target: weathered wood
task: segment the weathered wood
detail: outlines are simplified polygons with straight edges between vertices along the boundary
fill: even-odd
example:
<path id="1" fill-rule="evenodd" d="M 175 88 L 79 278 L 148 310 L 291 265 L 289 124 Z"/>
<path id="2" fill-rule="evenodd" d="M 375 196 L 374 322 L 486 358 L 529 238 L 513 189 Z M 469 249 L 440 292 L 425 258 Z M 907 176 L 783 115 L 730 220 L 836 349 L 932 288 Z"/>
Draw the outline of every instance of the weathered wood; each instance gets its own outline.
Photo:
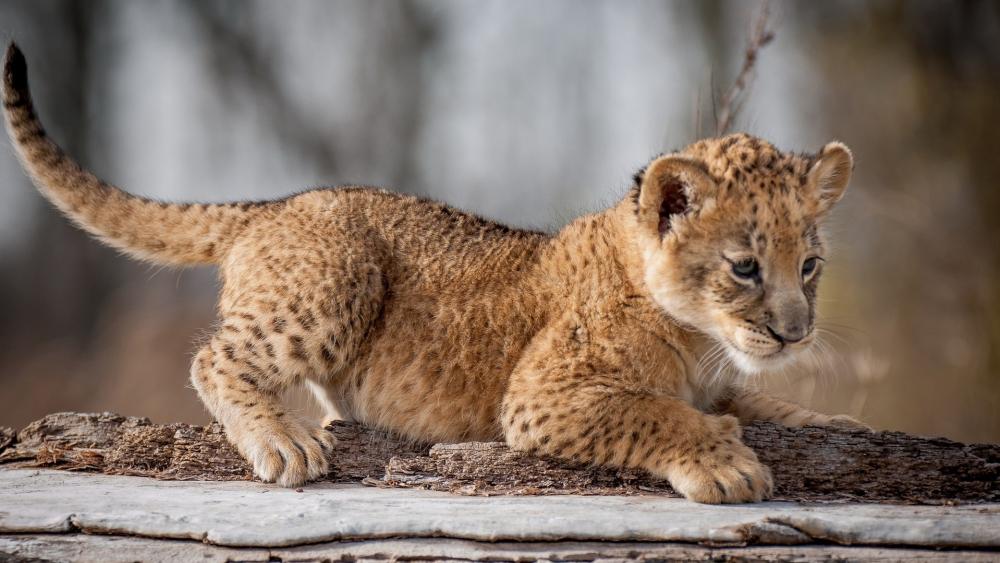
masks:
<path id="1" fill-rule="evenodd" d="M 601 496 L 589 495 L 510 496 L 466 496 L 426 490 L 366 487 L 356 484 L 313 483 L 295 491 L 264 483 L 240 481 L 160 481 L 146 478 L 40 469 L 0 468 L 0 534 L 65 534 L 76 533 L 195 540 L 220 546 L 273 548 L 349 540 L 361 541 L 388 538 L 451 538 L 485 542 L 518 541 L 679 542 L 714 546 L 838 544 L 842 545 L 966 549 L 1000 549 L 1000 504 L 949 506 L 923 506 L 876 504 L 767 502 L 737 505 L 704 505 L 658 495 Z"/>
<path id="2" fill-rule="evenodd" d="M 12 429 L 8 427 L 0 427 L 0 454 L 10 445 L 14 442 L 16 436 L 16 432 Z"/>
<path id="3" fill-rule="evenodd" d="M 850 547 L 830 545 L 784 546 L 716 547 L 664 542 L 481 542 L 443 538 L 390 539 L 332 542 L 289 548 L 238 548 L 214 546 L 191 541 L 77 534 L 57 535 L 0 535 L 0 560 L 23 561 L 100 561 L 104 563 L 130 563 L 140 559 L 147 563 L 186 561 L 219 562 L 233 561 L 252 562 L 295 561 L 300 563 L 432 560 L 463 561 L 622 561 L 640 559 L 662 561 L 724 561 L 732 563 L 780 561 L 795 561 L 801 563 L 839 561 L 883 562 L 918 561 L 977 563 L 997 561 L 997 552 L 984 550 L 941 550 L 886 547 Z"/>
<path id="4" fill-rule="evenodd" d="M 183 424 L 155 425 L 145 418 L 125 417 L 110 413 L 56 413 L 29 424 L 17 434 L 15 443 L 0 453 L 0 464 L 103 472 L 107 474 L 143 476 L 171 480 L 251 480 L 251 469 L 226 440 L 221 427 L 216 422 L 205 427 Z M 337 445 L 331 455 L 332 467 L 325 480 L 339 482 L 356 482 L 369 477 L 381 477 L 389 460 L 394 456 L 424 456 L 428 449 L 358 425 L 338 422 L 328 428 L 337 438 Z"/>
<path id="5" fill-rule="evenodd" d="M 1000 445 L 965 445 L 950 440 L 920 438 L 897 432 L 864 432 L 812 427 L 793 429 L 757 422 L 744 429 L 744 440 L 774 472 L 777 499 L 812 501 L 900 502 L 923 504 L 996 501 L 1000 497 Z M 416 486 L 465 494 L 616 494 L 646 492 L 673 494 L 668 484 L 636 471 L 616 471 L 593 468 L 578 468 L 516 452 L 499 443 L 434 445 L 427 456 L 394 458 L 389 464 L 383 482 L 398 486 Z"/>
<path id="6" fill-rule="evenodd" d="M 933 504 L 964 502 L 988 502 L 1000 500 L 1000 445 L 967 445 L 940 438 L 921 438 L 897 432 L 869 432 L 812 427 L 793 429 L 757 422 L 744 430 L 744 439 L 774 471 L 777 499 L 812 501 L 843 501 Z M 630 494 L 651 493 L 674 496 L 668 484 L 638 471 L 622 471 L 578 466 L 515 452 L 496 442 L 421 446 L 352 423 L 337 422 L 328 429 L 337 435 L 338 445 L 331 458 L 332 468 L 326 480 L 340 482 L 358 482 L 385 487 L 415 487 L 473 495 Z M 18 433 L 15 443 L 0 453 L 0 463 L 153 477 L 159 479 L 248 480 L 252 477 L 248 466 L 227 443 L 219 426 L 155 425 L 146 420 L 109 414 L 59 413 L 37 420 Z"/>

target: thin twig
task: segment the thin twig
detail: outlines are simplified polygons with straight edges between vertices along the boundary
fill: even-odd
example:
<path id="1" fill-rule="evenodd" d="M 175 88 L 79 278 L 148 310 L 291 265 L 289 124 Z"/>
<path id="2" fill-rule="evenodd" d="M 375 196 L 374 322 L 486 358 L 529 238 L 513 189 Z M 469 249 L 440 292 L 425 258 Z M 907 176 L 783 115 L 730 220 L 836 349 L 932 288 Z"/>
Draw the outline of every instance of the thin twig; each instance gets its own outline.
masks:
<path id="1" fill-rule="evenodd" d="M 736 117 L 742 108 L 753 77 L 753 70 L 761 49 L 771 42 L 774 38 L 774 33 L 767 27 L 770 14 L 770 0 L 762 0 L 759 10 L 753 24 L 744 54 L 743 64 L 737 77 L 729 91 L 723 96 L 718 114 L 716 134 L 720 136 L 726 134 L 731 128 Z"/>

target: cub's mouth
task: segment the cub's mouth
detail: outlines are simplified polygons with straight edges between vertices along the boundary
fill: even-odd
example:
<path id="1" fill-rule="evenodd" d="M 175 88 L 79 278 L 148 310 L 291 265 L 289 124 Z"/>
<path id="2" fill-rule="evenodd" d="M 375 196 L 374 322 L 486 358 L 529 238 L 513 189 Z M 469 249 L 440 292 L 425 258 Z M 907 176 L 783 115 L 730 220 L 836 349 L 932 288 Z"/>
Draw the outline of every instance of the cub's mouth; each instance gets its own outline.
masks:
<path id="1" fill-rule="evenodd" d="M 763 372 L 777 370 L 792 362 L 795 358 L 797 354 L 788 350 L 783 349 L 762 355 L 741 350 L 733 346 L 727 346 L 729 355 L 733 362 L 740 371 L 747 375 L 755 375 Z"/>
<path id="2" fill-rule="evenodd" d="M 755 327 L 749 328 L 740 327 L 732 338 L 726 338 L 723 342 L 730 358 L 738 369 L 748 375 L 754 375 L 762 372 L 778 370 L 799 359 L 804 351 L 808 349 L 814 340 L 814 330 L 810 330 L 808 334 L 800 340 L 793 342 L 782 341 L 774 338 L 764 330 Z"/>

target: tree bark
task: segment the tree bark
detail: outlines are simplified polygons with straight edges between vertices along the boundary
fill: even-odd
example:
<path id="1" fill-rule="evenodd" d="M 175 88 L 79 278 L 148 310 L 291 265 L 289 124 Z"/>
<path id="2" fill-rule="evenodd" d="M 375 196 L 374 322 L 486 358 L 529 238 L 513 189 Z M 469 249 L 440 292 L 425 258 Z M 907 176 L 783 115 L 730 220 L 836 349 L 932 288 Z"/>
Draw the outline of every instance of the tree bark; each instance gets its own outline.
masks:
<path id="1" fill-rule="evenodd" d="M 1000 501 L 1000 445 L 968 445 L 941 438 L 922 438 L 898 432 L 870 432 L 811 427 L 793 429 L 758 422 L 744 428 L 744 440 L 774 472 L 777 500 L 938 504 Z M 352 423 L 337 422 L 327 428 L 339 439 L 325 481 L 358 482 L 381 487 L 416 487 L 470 495 L 651 494 L 677 496 L 667 483 L 639 471 L 584 467 L 513 451 L 501 443 L 477 443 L 421 445 Z M 16 434 L 0 427 L 0 464 L 36 467 L 47 467 L 174 480 L 252 480 L 250 468 L 227 442 L 218 423 L 204 427 L 182 424 L 154 425 L 147 419 L 109 414 L 56 413 L 34 422 Z"/>

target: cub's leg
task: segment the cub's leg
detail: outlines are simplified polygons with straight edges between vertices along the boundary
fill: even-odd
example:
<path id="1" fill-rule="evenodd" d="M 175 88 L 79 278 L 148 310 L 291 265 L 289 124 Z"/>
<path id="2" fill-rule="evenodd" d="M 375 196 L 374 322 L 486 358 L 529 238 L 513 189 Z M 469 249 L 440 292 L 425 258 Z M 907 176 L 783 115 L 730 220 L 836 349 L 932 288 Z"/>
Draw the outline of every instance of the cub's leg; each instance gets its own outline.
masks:
<path id="1" fill-rule="evenodd" d="M 676 490 L 693 501 L 711 503 L 760 501 L 772 493 L 771 473 L 740 440 L 740 425 L 735 417 L 706 415 L 680 399 L 623 383 L 627 362 L 608 355 L 606 350 L 592 350 L 584 346 L 563 345 L 553 336 L 549 341 L 533 348 L 518 365 L 504 399 L 501 421 L 507 443 L 514 448 L 539 454 L 592 464 L 643 469 L 655 476 L 667 479 Z M 572 334 L 573 330 L 560 330 L 561 334 Z"/>
<path id="2" fill-rule="evenodd" d="M 730 390 L 731 397 L 721 403 L 718 411 L 738 417 L 744 425 L 756 420 L 768 421 L 791 427 L 797 427 L 809 425 L 838 427 L 842 428 L 872 430 L 869 426 L 847 415 L 827 415 L 807 409 L 793 403 L 781 400 L 755 391 L 743 390 Z"/>
<path id="3" fill-rule="evenodd" d="M 284 408 L 281 401 L 281 394 L 284 389 L 302 380 L 302 374 L 278 368 L 277 357 L 269 360 L 253 343 L 249 348 L 243 344 L 249 341 L 232 334 L 221 334 L 216 336 L 196 354 L 191 371 L 191 380 L 200 397 L 215 419 L 223 425 L 228 439 L 252 466 L 255 475 L 265 481 L 291 487 L 324 475 L 328 468 L 327 454 L 333 444 L 333 437 L 321 427 Z"/>
<path id="4" fill-rule="evenodd" d="M 204 404 L 225 429 L 228 438 L 253 467 L 255 474 L 263 480 L 291 487 L 324 475 L 328 467 L 327 454 L 334 438 L 315 421 L 310 421 L 283 408 L 280 395 L 287 388 L 311 380 L 323 384 L 353 361 L 358 348 L 381 310 L 384 282 L 379 270 L 366 254 L 338 246 L 333 253 L 316 256 L 305 255 L 278 263 L 270 262 L 266 252 L 249 262 L 272 274 L 271 278 L 260 272 L 238 278 L 255 282 L 246 290 L 227 283 L 222 302 L 222 327 L 196 355 L 190 377 Z"/>

